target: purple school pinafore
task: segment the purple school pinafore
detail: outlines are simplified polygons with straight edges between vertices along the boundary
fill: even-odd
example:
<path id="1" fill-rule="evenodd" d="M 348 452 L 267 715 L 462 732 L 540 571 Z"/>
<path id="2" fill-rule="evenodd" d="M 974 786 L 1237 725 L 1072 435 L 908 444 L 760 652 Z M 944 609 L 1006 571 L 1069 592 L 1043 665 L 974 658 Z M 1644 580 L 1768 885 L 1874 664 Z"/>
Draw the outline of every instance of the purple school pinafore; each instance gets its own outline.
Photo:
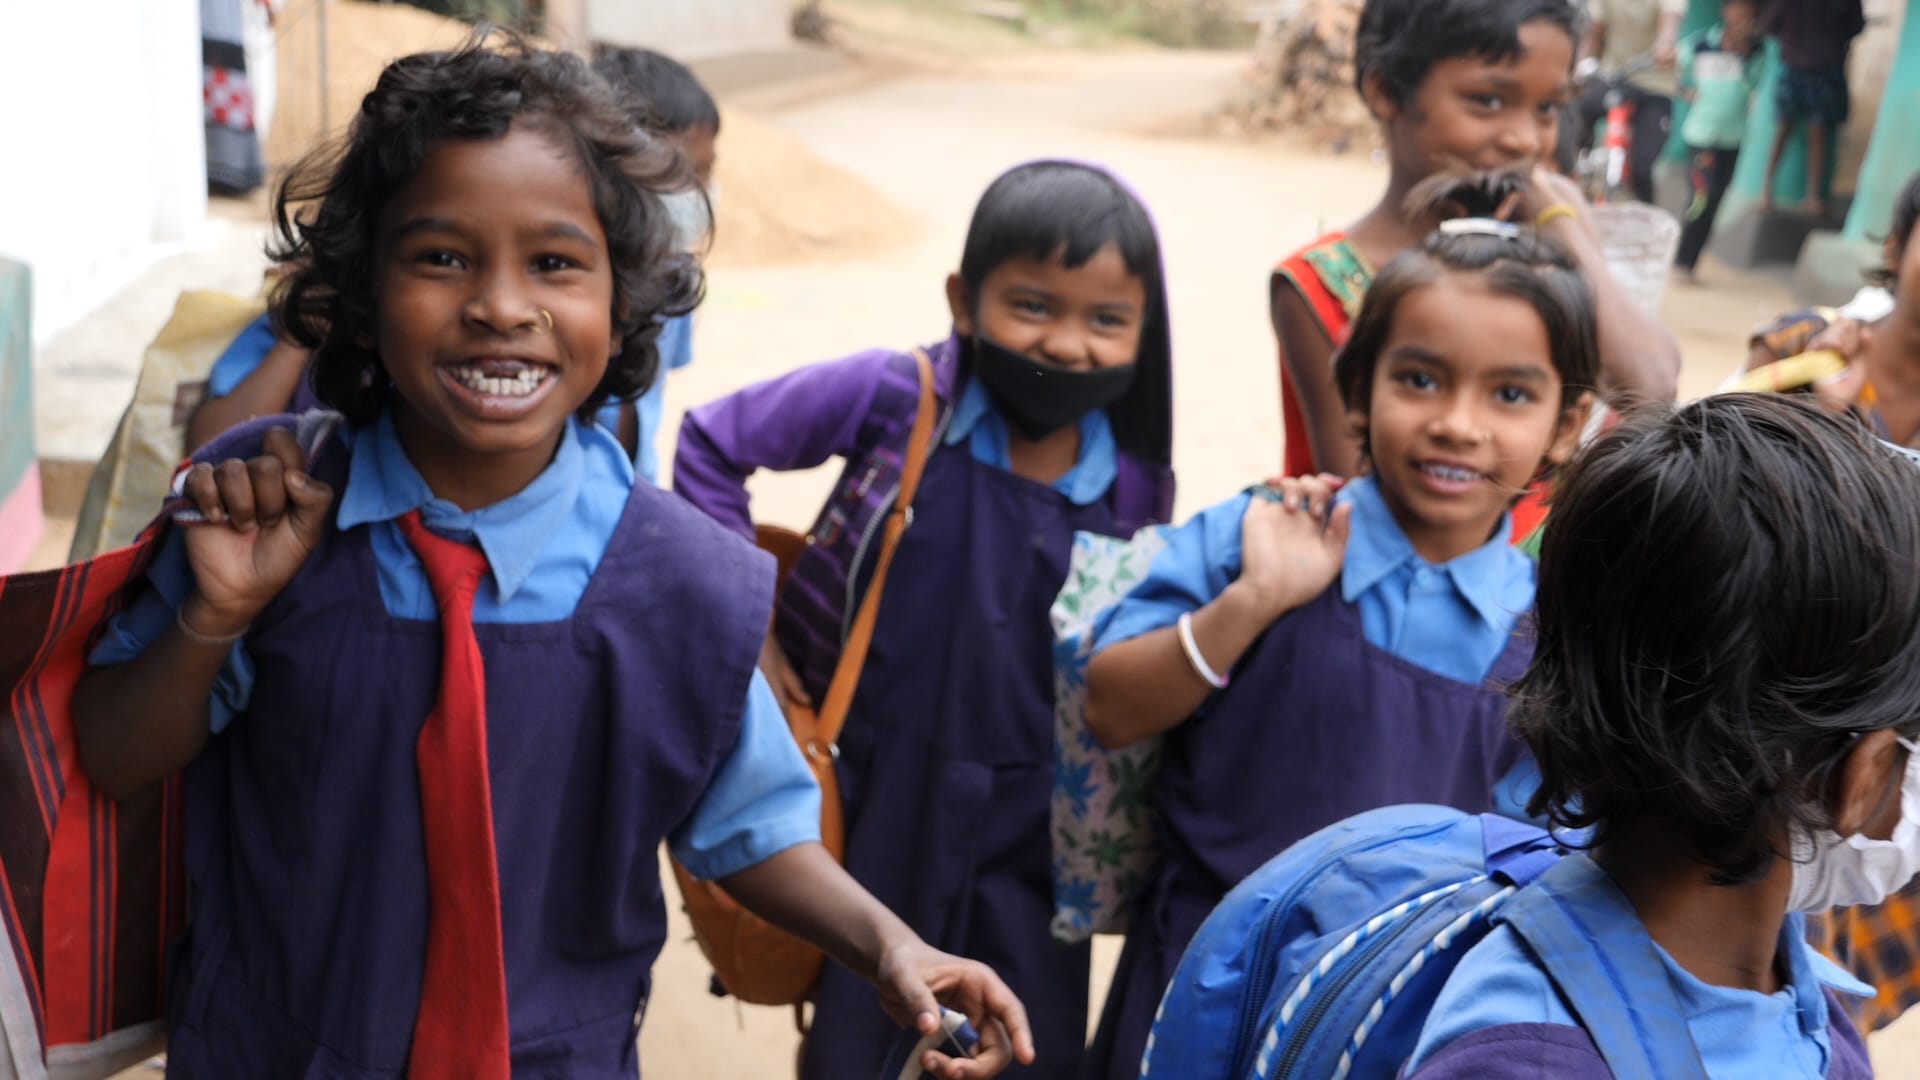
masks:
<path id="1" fill-rule="evenodd" d="M 395 619 L 383 607 L 367 525 L 339 533 L 331 520 L 319 549 L 247 636 L 258 674 L 248 713 L 211 741 L 188 770 L 187 857 L 194 893 L 188 933 L 172 962 L 169 1076 L 381 1079 L 404 1074 L 419 997 L 428 913 L 414 745 L 436 694 L 441 643 L 438 622 Z M 570 619 L 547 623 L 477 625 L 487 676 L 489 751 L 515 1076 L 630 1079 L 639 1073 L 635 1042 L 666 924 L 656 852 L 664 836 L 687 817 L 736 741 L 749 680 L 769 616 L 772 562 L 670 493 L 637 483 L 607 552 Z M 341 488 L 347 458 L 337 441 L 324 448 L 315 473 Z"/>
<path id="2" fill-rule="evenodd" d="M 849 872 L 933 945 L 990 964 L 1024 1002 L 1033 1023 L 1040 1061 L 1009 1076 L 1071 1078 L 1085 1038 L 1090 949 L 1056 944 L 1048 934 L 1052 908 L 1049 806 L 1053 781 L 1053 680 L 1048 610 L 1065 579 L 1074 531 L 1114 532 L 1113 493 L 1089 506 L 1076 506 L 1052 488 L 974 460 L 963 442 L 933 454 L 889 578 L 868 660 L 840 744 L 840 777 L 846 802 Z M 817 1011 L 801 1060 L 803 1080 L 876 1077 L 897 1031 L 886 1018 L 871 986 L 830 964 L 816 993 Z"/>
<path id="3" fill-rule="evenodd" d="M 1359 812 L 1398 803 L 1434 803 L 1476 813 L 1491 809 L 1493 788 L 1525 752 L 1505 729 L 1505 687 L 1523 673 L 1533 651 L 1527 630 L 1516 633 L 1482 685 L 1462 683 L 1424 669 L 1366 641 L 1357 605 L 1344 601 L 1337 586 L 1274 625 L 1233 670 L 1231 689 L 1167 736 L 1155 793 L 1167 857 L 1131 912 L 1126 943 L 1082 1076 L 1092 1080 L 1134 1080 L 1162 994 L 1187 944 L 1211 910 L 1234 885 L 1301 837 Z"/>

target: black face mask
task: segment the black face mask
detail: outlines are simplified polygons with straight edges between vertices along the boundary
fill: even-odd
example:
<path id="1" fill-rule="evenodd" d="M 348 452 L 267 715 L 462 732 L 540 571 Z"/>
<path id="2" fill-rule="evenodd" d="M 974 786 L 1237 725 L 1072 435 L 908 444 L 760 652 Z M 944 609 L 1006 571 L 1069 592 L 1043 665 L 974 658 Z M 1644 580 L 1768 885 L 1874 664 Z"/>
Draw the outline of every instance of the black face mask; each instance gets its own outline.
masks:
<path id="1" fill-rule="evenodd" d="M 976 335 L 972 347 L 973 371 L 1003 417 L 1029 440 L 1038 440 L 1123 397 L 1133 385 L 1136 364 L 1080 371 L 1040 363 Z"/>

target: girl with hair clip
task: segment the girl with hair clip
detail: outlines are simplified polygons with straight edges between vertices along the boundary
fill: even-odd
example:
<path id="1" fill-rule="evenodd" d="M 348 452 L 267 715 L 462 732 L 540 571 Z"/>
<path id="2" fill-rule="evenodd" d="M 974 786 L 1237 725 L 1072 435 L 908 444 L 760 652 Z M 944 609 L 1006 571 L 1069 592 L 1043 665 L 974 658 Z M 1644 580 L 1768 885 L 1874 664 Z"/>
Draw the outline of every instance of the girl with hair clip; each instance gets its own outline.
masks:
<path id="1" fill-rule="evenodd" d="M 1324 235 L 1283 260 L 1270 276 L 1270 314 L 1280 353 L 1285 475 L 1356 475 L 1364 450 L 1350 429 L 1332 364 L 1380 267 L 1421 242 L 1432 225 L 1409 205 L 1409 194 L 1439 174 L 1508 171 L 1524 178 L 1518 197 L 1497 216 L 1531 226 L 1582 270 L 1593 292 L 1600 356 L 1597 390 L 1614 407 L 1675 397 L 1680 357 L 1676 341 L 1614 282 L 1584 200 L 1573 183 L 1552 171 L 1562 109 L 1570 98 L 1576 46 L 1589 19 L 1585 0 L 1368 0 L 1359 18 L 1354 45 L 1356 88 L 1383 129 L 1390 166 L 1387 186 L 1376 205 L 1352 224 Z"/>
<path id="2" fill-rule="evenodd" d="M 1532 231 L 1487 217 L 1509 192 L 1471 180 L 1433 195 L 1477 217 L 1452 220 L 1382 271 L 1333 367 L 1352 434 L 1364 451 L 1368 474 L 1341 487 L 1330 475 L 1289 479 L 1212 506 L 1176 530 L 1142 582 L 1103 618 L 1087 673 L 1087 727 L 1110 748 L 1165 734 L 1155 795 L 1166 856 L 1128 918 L 1129 933 L 1084 1076 L 1134 1077 L 1157 1006 L 1185 946 L 1209 911 L 1241 879 L 1300 837 L 1355 813 L 1395 803 L 1431 802 L 1479 812 L 1496 806 L 1496 789 L 1524 755 L 1504 729 L 1504 686 L 1524 669 L 1532 644 L 1520 624 L 1534 597 L 1534 565 L 1508 543 L 1510 507 L 1527 487 L 1568 460 L 1589 413 L 1598 366 L 1593 296 L 1571 260 Z"/>
<path id="3" fill-rule="evenodd" d="M 1555 870 L 1602 959 L 1591 971 L 1640 969 L 1654 985 L 1621 984 L 1618 994 L 1661 1013 L 1668 1037 L 1712 1079 L 1865 1080 L 1872 1063 L 1840 1000 L 1873 993 L 1807 945 L 1800 916 L 1844 904 L 1875 904 L 1910 882 L 1920 860 L 1920 469 L 1851 420 L 1787 395 L 1726 394 L 1677 409 L 1646 409 L 1588 448 L 1559 486 L 1541 557 L 1535 659 L 1513 691 L 1512 727 L 1536 757 L 1542 781 L 1532 805 L 1562 829 L 1592 829 L 1592 847 Z M 1612 1075 L 1593 1038 L 1512 926 L 1496 925 L 1456 967 L 1431 1010 L 1405 1073 L 1412 1080 L 1605 1080 Z"/>
<path id="4" fill-rule="evenodd" d="M 1086 1031 L 1090 946 L 1063 946 L 1050 939 L 1054 722 L 1049 609 L 1064 582 L 1076 530 L 1123 537 L 1167 517 L 1174 491 L 1170 469 L 1170 336 L 1158 241 L 1146 209 L 1121 181 L 1095 166 L 1048 160 L 1016 167 L 991 183 L 974 211 L 957 272 L 945 281 L 953 333 L 930 353 L 939 424 L 906 530 L 884 586 L 870 648 L 838 747 L 850 872 L 931 941 L 986 958 L 1029 1005 L 1044 1057 L 1020 1076 L 1073 1077 Z M 689 412 L 675 458 L 674 489 L 742 535 L 753 536 L 745 482 L 756 469 L 805 469 L 841 456 L 852 488 L 870 502 L 887 498 L 903 432 L 917 413 L 915 360 L 890 348 L 808 366 Z M 821 700 L 841 644 L 839 619 L 813 633 L 806 615 L 824 594 L 830 612 L 852 611 L 873 571 L 841 502 L 828 502 L 782 595 L 765 663 L 777 690 L 794 703 Z M 820 984 L 800 1075 L 833 1079 L 875 1075 L 892 1035 L 872 1018 L 872 990 L 830 969 Z"/>
<path id="5" fill-rule="evenodd" d="M 99 793 L 122 798 L 185 769 L 189 931 L 171 957 L 169 1075 L 180 1077 L 636 1077 L 636 1038 L 667 924 L 657 860 L 661 843 L 758 914 L 810 940 L 879 988 L 873 1004 L 927 1034 L 940 1026 L 938 1000 L 967 1013 L 983 1039 L 978 1059 L 927 1054 L 923 1064 L 945 1077 L 984 1077 L 1034 1052 L 1020 1005 L 988 968 L 932 949 L 848 876 L 818 842 L 819 793 L 755 664 L 770 610 L 772 562 L 671 495 L 637 481 L 628 455 L 591 417 L 606 400 L 640 394 L 656 375 L 658 318 L 690 310 L 702 285 L 694 263 L 676 254 L 662 194 L 686 183 L 685 161 L 630 120 L 580 58 L 480 36 L 456 51 L 408 55 L 386 68 L 339 149 L 304 161 L 277 197 L 278 260 L 294 269 L 275 299 L 276 320 L 314 354 L 316 392 L 336 411 L 246 425 L 216 440 L 183 475 L 179 493 L 198 525 L 172 533 L 149 572 L 151 588 L 109 628 L 72 700 L 81 764 Z"/>

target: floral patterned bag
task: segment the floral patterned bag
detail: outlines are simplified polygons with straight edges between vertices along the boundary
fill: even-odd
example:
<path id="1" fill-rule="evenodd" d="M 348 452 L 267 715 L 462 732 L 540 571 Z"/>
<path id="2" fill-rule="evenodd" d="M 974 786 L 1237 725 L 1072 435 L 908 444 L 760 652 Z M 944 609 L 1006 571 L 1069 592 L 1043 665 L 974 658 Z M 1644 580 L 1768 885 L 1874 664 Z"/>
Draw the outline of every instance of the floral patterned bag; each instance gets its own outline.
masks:
<path id="1" fill-rule="evenodd" d="M 1071 945 L 1096 934 L 1124 932 L 1128 904 L 1159 856 L 1152 823 L 1151 788 L 1160 759 L 1160 739 L 1153 738 L 1117 751 L 1107 751 L 1090 735 L 1085 722 L 1085 675 L 1098 619 L 1144 578 L 1155 557 L 1166 547 L 1166 526 L 1152 526 L 1126 540 L 1085 532 L 1076 533 L 1066 583 L 1051 609 L 1055 679 L 1055 779 L 1051 810 L 1055 914 L 1050 928 L 1054 939 Z"/>

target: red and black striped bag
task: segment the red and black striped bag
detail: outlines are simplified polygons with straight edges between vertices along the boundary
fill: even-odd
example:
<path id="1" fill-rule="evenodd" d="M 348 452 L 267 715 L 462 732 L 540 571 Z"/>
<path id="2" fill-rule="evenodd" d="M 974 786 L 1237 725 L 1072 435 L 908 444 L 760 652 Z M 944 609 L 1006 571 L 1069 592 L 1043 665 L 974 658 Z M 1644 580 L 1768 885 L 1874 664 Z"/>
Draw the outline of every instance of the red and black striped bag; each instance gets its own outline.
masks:
<path id="1" fill-rule="evenodd" d="M 115 802 L 94 791 L 79 766 L 69 704 L 88 657 L 106 626 L 136 595 L 172 521 L 200 520 L 176 495 L 131 546 L 56 570 L 0 577 L 0 685 L 7 691 L 0 719 L 0 957 L 0 1079 L 108 1077 L 161 1049 L 164 1039 L 166 951 L 185 927 L 187 890 L 184 866 L 182 784 L 177 776 L 138 796 Z M 288 427 L 309 455 L 336 430 L 337 414 L 260 417 L 227 432 L 194 456 L 197 461 L 254 456 L 271 426 Z"/>
<path id="2" fill-rule="evenodd" d="M 61 569 L 0 578 L 0 684 L 6 688 L 5 711 L 0 720 L 0 918 L 6 928 L 0 963 L 0 1075 L 106 1076 L 158 1050 L 163 1039 L 165 951 L 184 925 L 185 880 L 181 857 L 181 786 L 177 777 L 135 798 L 115 803 L 94 791 L 79 768 L 68 704 L 95 640 L 157 549 L 162 530 L 150 527 L 136 545 Z"/>

